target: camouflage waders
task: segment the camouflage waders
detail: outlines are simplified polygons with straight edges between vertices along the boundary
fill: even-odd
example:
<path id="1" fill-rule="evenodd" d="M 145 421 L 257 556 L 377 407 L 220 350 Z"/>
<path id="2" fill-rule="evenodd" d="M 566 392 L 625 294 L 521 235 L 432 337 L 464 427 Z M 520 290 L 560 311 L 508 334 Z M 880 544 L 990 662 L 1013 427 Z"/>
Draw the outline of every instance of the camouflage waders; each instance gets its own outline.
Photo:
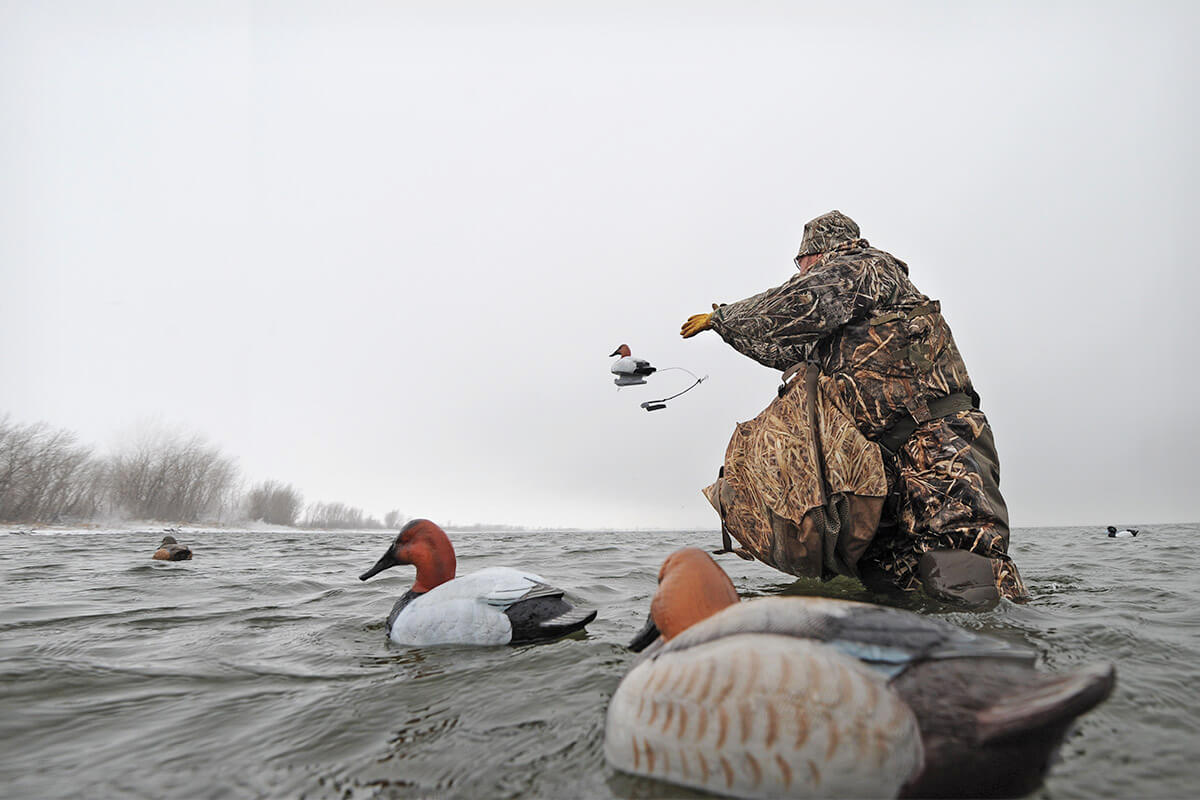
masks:
<path id="1" fill-rule="evenodd" d="M 860 562 L 865 584 L 909 591 L 921 583 L 934 594 L 950 597 L 956 569 L 966 584 L 976 584 L 985 568 L 994 593 L 1019 601 L 1028 595 L 1007 553 L 1009 534 L 1006 508 L 999 490 L 998 462 L 992 435 L 962 359 L 938 304 L 916 290 L 902 261 L 862 240 L 855 222 L 836 211 L 809 221 L 797 259 L 821 253 L 819 260 L 778 287 L 714 310 L 710 326 L 733 348 L 764 365 L 783 371 L 800 362 L 815 364 L 830 381 L 838 404 L 845 408 L 862 435 L 896 454 L 885 458 L 891 494 L 879 530 Z M 954 557 L 954 568 L 941 551 L 973 553 L 992 561 L 971 564 L 971 558 Z"/>
<path id="2" fill-rule="evenodd" d="M 884 462 L 892 492 L 884 510 L 884 520 L 858 565 L 864 583 L 872 588 L 911 591 L 919 586 L 921 557 L 927 552 L 943 550 L 965 550 L 989 558 L 990 578 L 1002 596 L 1018 601 L 1029 598 L 1016 567 L 1007 555 L 1009 536 L 1007 509 L 999 489 L 999 468 L 992 432 L 982 411 L 971 409 L 920 424 L 892 458 L 885 455 Z"/>

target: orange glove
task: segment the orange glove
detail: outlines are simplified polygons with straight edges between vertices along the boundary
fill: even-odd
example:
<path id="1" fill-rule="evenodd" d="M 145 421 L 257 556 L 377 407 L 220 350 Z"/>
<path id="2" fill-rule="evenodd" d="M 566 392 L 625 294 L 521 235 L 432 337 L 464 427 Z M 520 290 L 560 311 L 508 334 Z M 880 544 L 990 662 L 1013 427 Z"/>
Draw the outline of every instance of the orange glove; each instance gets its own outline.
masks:
<path id="1" fill-rule="evenodd" d="M 711 323 L 712 313 L 706 313 L 690 316 L 681 327 L 681 338 L 690 338 L 703 331 L 711 329 L 712 325 Z M 719 307 L 717 303 L 713 303 L 711 308 L 715 311 Z"/>

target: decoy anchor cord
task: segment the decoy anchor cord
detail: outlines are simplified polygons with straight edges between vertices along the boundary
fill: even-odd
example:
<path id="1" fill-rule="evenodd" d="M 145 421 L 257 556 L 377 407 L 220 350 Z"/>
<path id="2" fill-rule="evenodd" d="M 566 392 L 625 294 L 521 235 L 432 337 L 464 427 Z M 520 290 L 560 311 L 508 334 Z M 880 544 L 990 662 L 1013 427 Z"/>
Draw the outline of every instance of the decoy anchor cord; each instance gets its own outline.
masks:
<path id="1" fill-rule="evenodd" d="M 697 386 L 710 376 L 706 375 L 703 377 L 698 377 L 689 370 L 681 367 L 669 367 L 658 370 L 660 373 L 665 371 L 676 370 L 684 371 L 694 379 L 694 383 L 683 390 L 677 393 L 661 399 L 646 401 L 640 404 L 642 408 L 649 412 L 664 409 L 667 401 L 674 399 L 684 394 Z"/>

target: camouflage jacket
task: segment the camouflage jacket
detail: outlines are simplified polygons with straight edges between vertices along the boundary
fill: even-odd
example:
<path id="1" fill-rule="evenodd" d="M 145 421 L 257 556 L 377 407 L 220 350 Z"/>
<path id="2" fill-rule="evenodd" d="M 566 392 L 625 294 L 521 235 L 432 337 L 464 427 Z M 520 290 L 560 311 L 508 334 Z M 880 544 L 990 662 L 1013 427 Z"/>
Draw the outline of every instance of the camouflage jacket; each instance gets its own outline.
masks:
<path id="1" fill-rule="evenodd" d="M 712 314 L 711 327 L 734 349 L 766 366 L 782 370 L 800 362 L 813 362 L 835 383 L 844 407 L 850 411 L 860 431 L 873 441 L 909 414 L 920 423 L 929 418 L 928 401 L 962 391 L 977 401 L 966 369 L 938 303 L 921 294 L 909 279 L 906 264 L 859 238 L 828 253 L 808 269 L 779 286 L 735 303 L 723 305 Z"/>

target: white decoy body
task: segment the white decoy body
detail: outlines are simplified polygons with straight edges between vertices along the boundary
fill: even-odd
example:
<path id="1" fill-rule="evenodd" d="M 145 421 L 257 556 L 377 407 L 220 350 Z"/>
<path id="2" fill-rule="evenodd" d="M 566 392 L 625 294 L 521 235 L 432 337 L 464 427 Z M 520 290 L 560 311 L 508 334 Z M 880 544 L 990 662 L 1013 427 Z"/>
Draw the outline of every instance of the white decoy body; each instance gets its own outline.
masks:
<path id="1" fill-rule="evenodd" d="M 609 356 L 621 356 L 612 365 L 610 371 L 618 377 L 613 380 L 618 387 L 645 384 L 645 377 L 655 372 L 656 368 L 644 359 L 634 358 L 628 345 L 622 344 Z"/>
<path id="2" fill-rule="evenodd" d="M 418 646 L 452 643 L 482 645 L 502 645 L 514 642 L 514 623 L 506 612 L 517 603 L 540 597 L 561 597 L 563 592 L 551 586 L 538 575 L 506 567 L 491 567 L 451 580 L 411 599 L 389 616 L 390 639 L 398 644 Z"/>
<path id="3" fill-rule="evenodd" d="M 364 581 L 381 571 L 397 565 L 412 564 L 418 569 L 414 586 L 397 600 L 386 621 L 389 638 L 398 644 L 414 646 L 445 644 L 493 645 L 530 643 L 558 638 L 582 629 L 597 616 L 594 610 L 576 608 L 564 599 L 564 591 L 551 585 L 537 574 L 508 567 L 491 567 L 457 578 L 455 552 L 443 529 L 428 520 L 418 519 L 407 524 L 375 565 L 359 577 Z"/>
<path id="4" fill-rule="evenodd" d="M 1116 526 L 1108 526 L 1107 533 L 1109 538 L 1128 538 L 1135 537 L 1139 534 L 1139 529 L 1127 529 L 1119 530 L 1114 527 Z"/>

